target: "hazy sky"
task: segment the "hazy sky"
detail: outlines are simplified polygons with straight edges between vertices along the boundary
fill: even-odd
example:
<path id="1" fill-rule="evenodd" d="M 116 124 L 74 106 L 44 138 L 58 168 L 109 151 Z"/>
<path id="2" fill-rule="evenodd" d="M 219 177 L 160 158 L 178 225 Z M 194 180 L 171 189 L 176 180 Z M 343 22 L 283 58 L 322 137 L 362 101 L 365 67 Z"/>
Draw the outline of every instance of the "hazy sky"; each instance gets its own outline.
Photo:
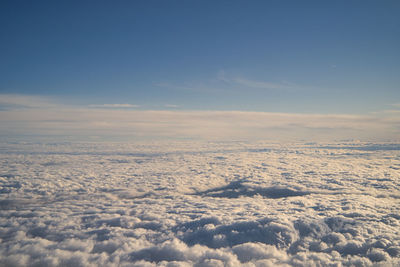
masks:
<path id="1" fill-rule="evenodd" d="M 233 111 L 248 111 L 297 114 L 341 114 L 363 116 L 390 114 L 398 120 L 400 107 L 400 1 L 0 1 L 0 109 L 9 112 L 18 108 L 39 108 L 60 105 L 77 108 L 116 110 Z M 10 114 L 3 113 L 2 117 L 15 121 Z"/>

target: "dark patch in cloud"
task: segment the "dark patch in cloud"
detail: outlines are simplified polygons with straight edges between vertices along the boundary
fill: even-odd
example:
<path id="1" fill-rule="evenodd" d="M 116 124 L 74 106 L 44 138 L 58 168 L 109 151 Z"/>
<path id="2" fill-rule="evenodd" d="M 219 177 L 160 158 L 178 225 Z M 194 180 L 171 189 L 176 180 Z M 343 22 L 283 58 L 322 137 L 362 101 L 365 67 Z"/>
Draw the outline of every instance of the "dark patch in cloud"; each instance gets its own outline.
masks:
<path id="1" fill-rule="evenodd" d="M 197 192 L 198 195 L 209 197 L 232 198 L 238 198 L 244 196 L 251 197 L 259 195 L 260 196 L 273 199 L 289 197 L 302 196 L 310 194 L 310 192 L 304 191 L 299 191 L 287 188 L 281 187 L 260 187 L 250 186 L 243 184 L 246 181 L 234 181 L 225 186 L 215 188 L 200 192 Z"/>
<path id="2" fill-rule="evenodd" d="M 211 248 L 230 247 L 249 242 L 257 242 L 276 245 L 278 247 L 282 248 L 287 247 L 296 240 L 293 226 L 289 224 L 283 224 L 277 221 L 268 218 L 256 221 L 249 221 L 237 222 L 227 225 L 220 225 L 218 220 L 212 218 L 210 219 L 203 219 L 189 223 L 185 223 L 174 228 L 174 231 L 183 233 L 181 239 L 187 244 L 191 246 L 197 244 L 201 244 Z"/>

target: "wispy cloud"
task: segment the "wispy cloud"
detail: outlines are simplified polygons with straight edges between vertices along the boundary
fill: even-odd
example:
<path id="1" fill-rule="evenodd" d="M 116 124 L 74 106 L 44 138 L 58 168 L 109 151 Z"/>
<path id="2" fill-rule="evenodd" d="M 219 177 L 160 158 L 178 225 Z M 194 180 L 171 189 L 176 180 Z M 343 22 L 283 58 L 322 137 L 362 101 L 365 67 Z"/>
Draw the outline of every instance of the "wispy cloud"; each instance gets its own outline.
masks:
<path id="1" fill-rule="evenodd" d="M 221 71 L 217 73 L 217 77 L 204 82 L 184 82 L 181 84 L 175 84 L 168 82 L 157 82 L 153 83 L 154 86 L 177 90 L 191 92 L 213 93 L 222 92 L 227 92 L 242 89 L 244 88 L 249 89 L 258 90 L 262 89 L 267 90 L 283 90 L 290 91 L 299 89 L 304 88 L 292 83 L 284 81 L 280 82 L 274 82 L 255 80 L 250 79 L 239 76 L 228 75 L 225 71 Z"/>
<path id="2" fill-rule="evenodd" d="M 372 114 L 393 114 L 398 115 L 400 114 L 400 110 L 396 109 L 390 109 L 386 110 L 383 110 L 375 112 L 372 112 Z"/>
<path id="3" fill-rule="evenodd" d="M 293 86 L 290 85 L 286 83 L 275 83 L 260 81 L 251 80 L 242 78 L 235 78 L 231 80 L 236 84 L 241 85 L 247 87 L 253 88 L 264 89 L 269 89 L 273 90 L 278 89 L 293 89 Z"/>
<path id="4" fill-rule="evenodd" d="M 139 105 L 127 104 L 95 104 L 93 105 L 89 105 L 90 108 L 102 108 L 113 109 L 130 108 L 136 108 L 140 107 Z"/>
<path id="5" fill-rule="evenodd" d="M 390 117 L 395 117 L 400 116 L 400 103 L 392 103 L 386 105 L 391 107 L 390 108 L 376 111 L 370 113 L 372 114 Z"/>
<path id="6" fill-rule="evenodd" d="M 179 106 L 178 105 L 170 104 L 165 104 L 164 107 L 169 108 L 178 108 Z"/>
<path id="7" fill-rule="evenodd" d="M 218 80 L 222 81 L 229 84 L 233 86 L 239 86 L 249 88 L 259 89 L 276 90 L 286 90 L 299 88 L 296 85 L 288 82 L 278 82 L 280 83 L 272 82 L 255 80 L 244 78 L 240 76 L 233 76 L 229 75 L 224 71 L 220 71 L 217 75 Z"/>
<path id="8" fill-rule="evenodd" d="M 0 108 L 4 109 L 27 108 L 50 108 L 58 106 L 56 105 L 52 99 L 41 96 L 24 95 L 14 94 L 0 94 Z"/>
<path id="9" fill-rule="evenodd" d="M 95 109 L 86 107 L 58 106 L 42 108 L 37 108 L 41 102 L 39 98 L 38 104 L 31 104 L 32 108 L 0 110 L 0 133 L 4 136 L 15 136 L 23 134 L 48 135 L 60 136 L 64 135 L 79 136 L 88 136 L 92 135 L 136 138 L 140 137 L 209 139 L 230 140 L 270 139 L 279 140 L 327 140 L 344 139 L 377 140 L 398 139 L 400 135 L 400 116 L 371 115 L 365 116 L 354 115 L 320 114 L 273 113 L 263 112 L 223 111 L 155 110 L 138 110 L 119 108 L 105 108 Z"/>
<path id="10" fill-rule="evenodd" d="M 154 82 L 153 85 L 158 87 L 176 90 L 186 92 L 207 93 L 218 92 L 227 91 L 224 89 L 219 87 L 214 84 L 213 85 L 209 84 L 208 85 L 201 83 L 190 83 L 186 82 L 182 84 L 175 84 L 168 82 Z"/>
<path id="11" fill-rule="evenodd" d="M 395 103 L 391 104 L 391 106 L 398 108 L 400 108 L 400 103 Z"/>

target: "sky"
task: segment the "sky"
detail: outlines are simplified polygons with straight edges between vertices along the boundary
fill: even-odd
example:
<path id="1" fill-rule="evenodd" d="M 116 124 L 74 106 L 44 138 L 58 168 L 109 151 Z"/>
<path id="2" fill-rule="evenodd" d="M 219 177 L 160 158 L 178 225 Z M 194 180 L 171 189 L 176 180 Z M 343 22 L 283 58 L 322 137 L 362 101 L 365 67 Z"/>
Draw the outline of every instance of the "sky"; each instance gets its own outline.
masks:
<path id="1" fill-rule="evenodd" d="M 228 112 L 235 115 L 229 118 L 230 126 L 224 131 L 232 132 L 237 120 L 250 121 L 257 115 L 264 116 L 259 122 L 276 131 L 271 136 L 280 135 L 278 126 L 268 124 L 272 117 L 287 116 L 291 121 L 283 126 L 290 134 L 295 124 L 301 124 L 300 132 L 309 127 L 310 116 L 322 118 L 316 129 L 332 128 L 331 118 L 346 118 L 346 125 L 336 124 L 336 129 L 352 128 L 353 134 L 341 131 L 340 138 L 355 137 L 368 130 L 369 138 L 395 139 L 399 136 L 400 104 L 400 1 L 394 1 L 0 1 L 0 119 L 2 123 L 0 136 L 30 135 L 58 135 L 62 133 L 81 136 L 110 135 L 103 130 L 113 124 L 114 132 L 138 136 L 159 135 L 161 125 L 174 124 L 174 137 L 187 137 L 210 136 L 204 133 L 186 134 L 194 129 L 186 120 L 193 122 L 200 117 L 202 125 L 221 125 L 217 118 Z M 254 125 L 239 129 L 253 132 L 257 128 L 257 138 L 262 138 L 265 131 Z M 354 129 L 354 119 L 372 122 L 368 127 Z M 136 126 L 127 130 L 126 124 L 132 122 L 127 118 L 134 118 Z M 249 135 L 234 130 L 236 138 Z M 117 127 L 114 122 L 123 116 L 127 116 Z M 138 130 L 138 117 L 146 120 Z M 96 124 L 89 132 L 78 130 Z M 83 121 L 75 113 L 90 117 Z M 144 131 L 144 124 L 153 126 Z M 177 116 L 186 118 L 177 121 Z M 176 132 L 178 128 L 186 130 Z"/>

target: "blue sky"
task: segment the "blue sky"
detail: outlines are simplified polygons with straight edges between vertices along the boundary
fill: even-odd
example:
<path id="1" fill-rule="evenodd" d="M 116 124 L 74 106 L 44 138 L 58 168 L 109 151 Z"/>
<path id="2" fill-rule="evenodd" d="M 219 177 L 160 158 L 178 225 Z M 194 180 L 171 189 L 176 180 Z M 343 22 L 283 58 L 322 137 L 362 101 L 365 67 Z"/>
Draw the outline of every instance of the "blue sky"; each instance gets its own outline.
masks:
<path id="1" fill-rule="evenodd" d="M 102 107 L 112 109 L 159 110 L 231 111 L 249 111 L 298 114 L 350 114 L 366 116 L 388 110 L 398 112 L 400 100 L 400 1 L 0 1 L 0 93 L 3 98 L 1 109 L 8 109 L 14 102 L 7 103 L 11 98 L 40 99 L 37 103 L 53 101 L 59 104 L 77 107 Z"/>

